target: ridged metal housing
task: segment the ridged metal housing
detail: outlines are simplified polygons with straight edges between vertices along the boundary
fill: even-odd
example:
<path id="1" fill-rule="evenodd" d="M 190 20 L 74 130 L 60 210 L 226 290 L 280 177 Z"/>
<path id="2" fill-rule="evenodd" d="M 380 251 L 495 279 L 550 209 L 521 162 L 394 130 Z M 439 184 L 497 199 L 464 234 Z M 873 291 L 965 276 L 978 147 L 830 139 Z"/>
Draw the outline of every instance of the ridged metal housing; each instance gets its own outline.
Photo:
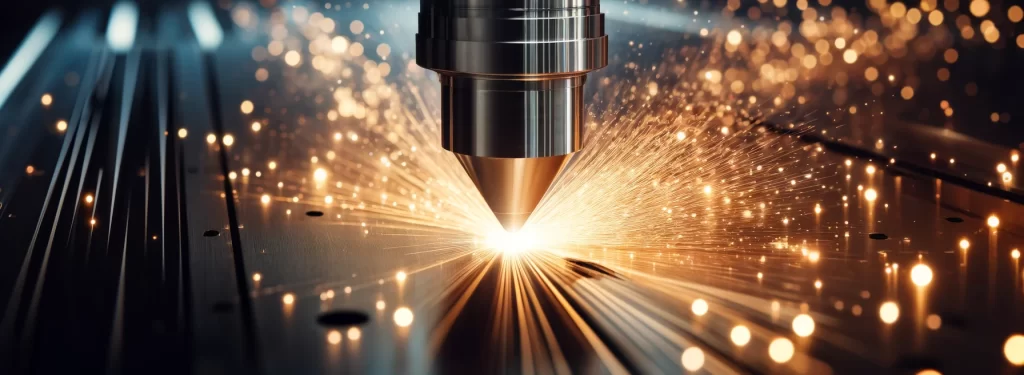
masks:
<path id="1" fill-rule="evenodd" d="M 440 73 L 443 105 L 442 114 L 444 147 L 453 152 L 474 156 L 513 158 L 557 156 L 577 151 L 582 147 L 581 132 L 584 116 L 583 86 L 586 73 L 607 65 L 607 37 L 604 32 L 604 17 L 596 0 L 422 0 L 417 38 L 417 64 Z"/>
<path id="2" fill-rule="evenodd" d="M 502 225 L 509 230 L 518 230 L 530 216 L 573 153 L 582 149 L 585 106 L 583 90 L 587 72 L 607 66 L 607 37 L 604 32 L 604 18 L 597 0 L 422 0 L 417 38 L 417 64 L 439 73 L 442 91 L 442 146 L 454 152 Z"/>

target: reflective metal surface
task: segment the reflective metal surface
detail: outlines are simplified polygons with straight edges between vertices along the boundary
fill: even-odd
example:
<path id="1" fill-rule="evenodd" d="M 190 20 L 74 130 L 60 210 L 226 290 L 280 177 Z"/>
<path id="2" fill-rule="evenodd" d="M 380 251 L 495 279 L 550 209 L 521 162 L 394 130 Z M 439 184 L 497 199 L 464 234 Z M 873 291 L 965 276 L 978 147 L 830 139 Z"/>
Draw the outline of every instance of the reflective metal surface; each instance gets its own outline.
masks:
<path id="1" fill-rule="evenodd" d="M 513 0 L 489 1 L 425 0 L 420 3 L 419 27 L 416 39 L 416 62 L 425 68 L 457 75 L 463 74 L 501 76 L 507 78 L 542 79 L 546 76 L 578 75 L 604 67 L 607 63 L 608 38 L 604 29 L 604 16 L 600 11 L 600 3 L 596 0 L 567 0 L 535 1 Z"/>
<path id="2" fill-rule="evenodd" d="M 601 373 L 1009 374 L 1024 367 L 1024 274 L 1020 264 L 1024 211 L 1018 185 L 1020 136 L 1005 131 L 1020 117 L 1016 108 L 980 98 L 1001 93 L 977 77 L 978 97 L 947 94 L 932 86 L 934 69 L 951 66 L 940 52 L 934 67 L 899 43 L 927 46 L 950 25 L 963 69 L 1002 41 L 1001 53 L 1012 47 L 1010 11 L 993 2 L 985 17 L 1000 26 L 996 44 L 991 29 L 966 41 L 952 25 L 981 5 L 961 4 L 959 13 L 922 1 L 944 14 L 943 27 L 891 16 L 895 3 L 865 11 L 862 22 L 833 6 L 810 5 L 826 37 L 777 19 L 774 2 L 757 5 L 761 23 L 735 26 L 752 13 L 732 5 L 618 4 L 608 21 L 625 38 L 610 46 L 611 64 L 589 78 L 585 147 L 574 154 L 526 224 L 515 234 L 506 233 L 458 159 L 441 146 L 441 98 L 434 73 L 418 68 L 414 57 L 416 4 L 373 2 L 365 6 L 236 3 L 208 8 L 208 17 L 189 17 L 189 7 L 171 3 L 139 5 L 137 38 L 126 52 L 112 50 L 105 36 L 111 7 L 62 14 L 55 30 L 0 108 L 0 373 L 254 373 L 258 374 Z M 865 43 L 870 30 L 881 38 L 853 63 L 841 62 L 836 40 Z M 900 120 L 904 113 L 942 109 L 941 99 L 958 110 L 938 124 Z M 821 61 L 814 44 L 827 39 L 834 62 L 809 69 L 791 53 L 802 48 Z M 864 72 L 870 66 L 880 72 L 885 89 L 875 96 Z M 999 138 L 972 138 L 964 128 L 994 126 Z M 974 121 L 970 111 L 999 114 L 999 123 Z M 679 30 L 690 24 L 709 25 L 709 32 Z M 967 82 L 940 84 L 962 94 Z M 850 100 L 836 105 L 837 92 Z"/>
<path id="3" fill-rule="evenodd" d="M 499 158 L 472 156 L 457 153 L 456 156 L 482 195 L 488 206 L 506 230 L 516 232 L 522 227 L 543 198 L 549 187 L 570 160 L 572 154 L 541 157 L 521 158 Z"/>
<path id="4" fill-rule="evenodd" d="M 607 65 L 608 38 L 604 32 L 604 15 L 597 0 L 509 1 L 483 1 L 423 0 L 419 15 L 419 31 L 416 37 L 416 59 L 419 66 L 439 72 L 441 84 L 443 147 L 461 156 L 464 166 L 506 230 L 518 230 L 526 221 L 561 168 L 553 169 L 554 175 L 529 175 L 535 168 L 506 168 L 486 170 L 491 163 L 467 163 L 465 158 L 545 158 L 567 156 L 579 150 L 583 143 L 581 130 L 586 119 L 583 89 L 587 73 Z M 547 164 L 541 161 L 523 161 L 507 160 L 508 165 Z"/>
<path id="5" fill-rule="evenodd" d="M 535 158 L 567 155 L 580 150 L 583 143 L 582 130 L 586 119 L 583 88 L 586 76 L 528 81 L 494 79 L 483 77 L 441 75 L 442 147 L 457 154 L 496 158 Z"/>

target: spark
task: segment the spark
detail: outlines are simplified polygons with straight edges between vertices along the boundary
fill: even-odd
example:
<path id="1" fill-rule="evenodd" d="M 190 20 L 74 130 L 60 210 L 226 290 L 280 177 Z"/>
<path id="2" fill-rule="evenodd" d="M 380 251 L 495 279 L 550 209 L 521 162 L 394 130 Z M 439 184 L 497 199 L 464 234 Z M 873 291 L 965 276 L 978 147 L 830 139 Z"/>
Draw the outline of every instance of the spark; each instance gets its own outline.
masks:
<path id="1" fill-rule="evenodd" d="M 347 296 L 371 283 L 384 283 L 390 274 L 400 283 L 423 270 L 469 259 L 455 274 L 469 285 L 482 281 L 484 265 L 500 262 L 498 282 L 508 293 L 489 297 L 508 315 L 516 305 L 523 317 L 528 350 L 542 350 L 550 320 L 532 307 L 540 298 L 554 300 L 580 332 L 591 330 L 576 310 L 603 311 L 644 321 L 652 335 L 633 339 L 673 343 L 672 354 L 685 347 L 680 362 L 687 370 L 718 362 L 714 354 L 682 341 L 676 331 L 688 329 L 642 312 L 640 296 L 598 288 L 565 270 L 566 258 L 587 260 L 628 276 L 636 282 L 689 308 L 695 316 L 706 316 L 712 303 L 730 322 L 733 345 L 767 349 L 773 362 L 786 363 L 798 350 L 787 337 L 771 338 L 761 324 L 750 323 L 732 303 L 720 303 L 712 287 L 689 282 L 688 275 L 721 276 L 715 257 L 730 256 L 752 260 L 750 267 L 729 271 L 745 276 L 733 286 L 770 287 L 764 276 L 788 252 L 811 246 L 805 258 L 815 264 L 827 249 L 794 242 L 805 239 L 807 221 L 826 220 L 831 202 L 808 202 L 808 195 L 842 186 L 846 175 L 854 161 L 834 158 L 826 163 L 807 165 L 828 152 L 763 130 L 774 123 L 817 133 L 798 111 L 840 106 L 842 115 L 873 116 L 877 110 L 843 95 L 821 95 L 811 87 L 878 87 L 881 95 L 918 100 L 919 78 L 887 50 L 913 51 L 908 19 L 874 23 L 887 9 L 870 9 L 873 18 L 834 17 L 796 28 L 769 22 L 745 30 L 704 30 L 701 49 L 681 48 L 666 52 L 654 66 L 642 68 L 628 59 L 625 65 L 636 69 L 624 77 L 611 73 L 593 95 L 584 146 L 521 231 L 504 232 L 457 161 L 441 147 L 436 79 L 389 46 L 367 40 L 377 32 L 357 20 L 344 25 L 317 11 L 295 5 L 285 18 L 271 20 L 264 55 L 274 56 L 285 77 L 311 77 L 282 83 L 276 92 L 309 93 L 308 102 L 325 99 L 315 115 L 301 119 L 302 132 L 288 134 L 255 115 L 244 120 L 252 129 L 222 140 L 224 146 L 276 142 L 265 130 L 297 143 L 303 153 L 297 158 L 253 159 L 243 150 L 228 150 L 237 170 L 268 168 L 275 178 L 239 181 L 242 203 L 285 205 L 283 215 L 319 208 L 330 224 L 375 240 L 404 236 L 412 245 L 382 250 L 388 258 L 411 259 L 361 281 L 333 280 Z M 439 322 L 431 339 L 440 342 L 474 292 L 445 290 L 457 303 Z M 814 318 L 802 313 L 793 320 L 793 331 L 800 337 L 814 334 Z M 414 313 L 409 307 L 398 307 L 391 317 L 398 328 L 412 326 Z M 815 276 L 784 275 L 816 288 L 807 292 L 820 295 L 827 292 Z M 754 293 L 741 295 L 751 311 L 769 306 L 765 296 Z M 871 203 L 879 197 L 870 180 L 858 188 Z M 617 360 L 606 350 L 597 349 L 600 361 L 614 369 Z M 252 100 L 242 100 L 239 109 L 246 116 L 258 112 Z M 279 113 L 275 103 L 262 101 L 258 114 Z M 362 332 L 352 327 L 346 336 L 357 341 Z M 884 321 L 892 312 L 886 303 L 879 310 Z M 775 303 L 771 313 L 793 315 Z M 805 17 L 826 8 L 804 7 Z M 377 299 L 375 308 L 382 314 L 388 304 Z M 557 362 L 556 353 L 533 356 Z M 864 170 L 869 177 L 878 167 L 867 163 Z M 863 307 L 854 304 L 849 311 L 860 316 Z M 217 136 L 208 134 L 208 144 L 216 144 Z M 843 35 L 843 39 L 827 39 L 823 35 Z M 572 297 L 580 306 L 563 302 Z"/>
<path id="2" fill-rule="evenodd" d="M 897 304 L 890 301 L 891 302 L 886 302 L 881 305 L 879 311 L 879 316 L 884 323 L 889 324 L 893 324 L 898 319 L 900 314 L 900 310 Z"/>
<path id="3" fill-rule="evenodd" d="M 400 307 L 394 312 L 393 317 L 395 324 L 400 327 L 407 327 L 411 325 L 414 319 L 412 311 L 406 307 Z"/>
<path id="4" fill-rule="evenodd" d="M 933 272 L 930 267 L 924 264 L 918 264 L 911 268 L 911 279 L 914 284 L 921 287 L 926 286 L 930 284 L 933 278 Z"/>

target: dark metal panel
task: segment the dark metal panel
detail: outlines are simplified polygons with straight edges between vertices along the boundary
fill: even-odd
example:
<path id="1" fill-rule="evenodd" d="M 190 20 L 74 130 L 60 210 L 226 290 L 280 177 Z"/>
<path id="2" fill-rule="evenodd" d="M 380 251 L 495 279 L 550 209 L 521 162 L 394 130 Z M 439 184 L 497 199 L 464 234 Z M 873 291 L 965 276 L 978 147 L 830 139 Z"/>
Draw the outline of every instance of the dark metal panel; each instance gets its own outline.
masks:
<path id="1" fill-rule="evenodd" d="M 175 48 L 171 70 L 174 81 L 173 104 L 175 122 L 171 127 L 187 129 L 188 135 L 180 144 L 184 181 L 183 200 L 186 207 L 190 281 L 192 288 L 192 347 L 196 373 L 218 373 L 244 371 L 255 365 L 245 352 L 248 333 L 240 314 L 245 313 L 239 307 L 240 299 L 249 297 L 237 295 L 230 231 L 237 230 L 230 226 L 224 194 L 222 169 L 217 152 L 221 138 L 214 136 L 217 140 L 212 146 L 206 143 L 206 137 L 215 133 L 210 113 L 209 90 L 205 77 L 202 54 L 195 45 L 189 44 Z"/>

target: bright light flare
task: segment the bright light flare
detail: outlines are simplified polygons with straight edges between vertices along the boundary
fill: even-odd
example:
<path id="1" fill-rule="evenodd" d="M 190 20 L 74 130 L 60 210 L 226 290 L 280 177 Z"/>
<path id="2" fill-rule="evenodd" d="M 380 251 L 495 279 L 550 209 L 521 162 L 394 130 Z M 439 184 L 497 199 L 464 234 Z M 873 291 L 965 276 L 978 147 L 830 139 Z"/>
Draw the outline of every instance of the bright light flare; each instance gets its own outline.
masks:
<path id="1" fill-rule="evenodd" d="M 809 315 L 805 314 L 801 314 L 796 316 L 792 322 L 792 329 L 797 335 L 801 337 L 805 337 L 809 336 L 814 332 L 815 326 L 814 320 Z"/>
<path id="2" fill-rule="evenodd" d="M 122 53 L 126 52 L 132 48 L 134 43 L 136 34 L 139 14 L 139 9 L 134 3 L 121 1 L 115 4 L 111 12 L 107 29 L 106 38 L 108 46 L 115 52 Z"/>
<path id="3" fill-rule="evenodd" d="M 1014 334 L 1008 338 L 1004 344 L 1003 350 L 1005 358 L 1012 364 L 1015 366 L 1024 366 L 1024 335 Z"/>
<path id="4" fill-rule="evenodd" d="M 207 2 L 196 1 L 188 5 L 188 17 L 197 40 L 201 48 L 206 51 L 210 51 L 216 49 L 223 42 L 224 34 L 217 20 L 214 12 L 212 8 Z"/>
<path id="5" fill-rule="evenodd" d="M 893 302 L 886 302 L 881 305 L 879 311 L 879 315 L 882 321 L 887 324 L 894 324 L 899 317 L 900 313 L 898 305 Z"/>
<path id="6" fill-rule="evenodd" d="M 912 282 L 916 285 L 921 287 L 926 286 L 930 284 L 933 278 L 933 272 L 930 267 L 924 264 L 919 264 L 914 266 L 911 270 L 911 276 Z"/>
<path id="7" fill-rule="evenodd" d="M 750 342 L 751 338 L 751 332 L 747 327 L 742 325 L 738 325 L 733 328 L 730 333 L 730 337 L 732 341 L 735 345 L 740 347 L 744 346 Z"/>
<path id="8" fill-rule="evenodd" d="M 393 319 L 396 325 L 400 327 L 407 327 L 411 325 L 413 321 L 414 317 L 413 312 L 409 308 L 405 307 L 400 307 L 395 311 L 393 315 Z"/>
<path id="9" fill-rule="evenodd" d="M 536 248 L 538 241 L 536 232 L 522 230 L 515 232 L 509 232 L 502 229 L 498 229 L 490 232 L 485 239 L 485 244 L 486 248 L 501 252 L 505 254 L 520 254 L 529 250 Z"/>
<path id="10" fill-rule="evenodd" d="M 775 338 L 769 346 L 769 355 L 771 359 L 777 363 L 785 363 L 792 359 L 795 352 L 795 348 L 792 342 L 786 338 Z"/>

